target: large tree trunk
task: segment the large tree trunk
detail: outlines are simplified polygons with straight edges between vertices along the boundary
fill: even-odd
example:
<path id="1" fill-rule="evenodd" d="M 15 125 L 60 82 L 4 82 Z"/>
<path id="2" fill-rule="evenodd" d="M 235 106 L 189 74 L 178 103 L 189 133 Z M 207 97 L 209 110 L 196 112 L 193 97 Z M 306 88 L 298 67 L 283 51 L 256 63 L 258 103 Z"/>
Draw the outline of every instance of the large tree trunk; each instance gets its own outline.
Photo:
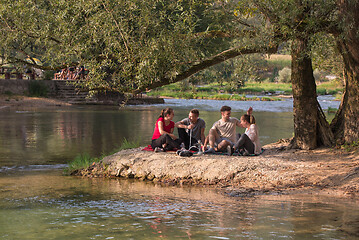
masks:
<path id="1" fill-rule="evenodd" d="M 308 39 L 298 38 L 292 42 L 292 76 L 293 102 L 294 124 L 294 132 L 293 147 L 304 149 L 313 149 L 320 145 L 325 145 L 330 146 L 333 142 L 333 136 L 328 123 L 325 118 L 325 116 L 317 100 L 316 87 L 315 80 L 313 74 L 312 63 L 311 59 L 307 53 L 309 52 Z"/>
<path id="2" fill-rule="evenodd" d="M 348 143 L 351 143 L 359 140 L 359 61 L 359 39 L 358 35 L 359 23 L 359 5 L 358 1 L 342 0 L 339 3 L 339 8 L 346 27 L 344 30 L 344 40 L 340 39 L 338 42 L 338 46 L 341 52 L 344 61 L 346 84 L 345 91 L 340 108 L 336 116 L 331 125 L 331 126 L 339 140 L 343 140 Z"/>

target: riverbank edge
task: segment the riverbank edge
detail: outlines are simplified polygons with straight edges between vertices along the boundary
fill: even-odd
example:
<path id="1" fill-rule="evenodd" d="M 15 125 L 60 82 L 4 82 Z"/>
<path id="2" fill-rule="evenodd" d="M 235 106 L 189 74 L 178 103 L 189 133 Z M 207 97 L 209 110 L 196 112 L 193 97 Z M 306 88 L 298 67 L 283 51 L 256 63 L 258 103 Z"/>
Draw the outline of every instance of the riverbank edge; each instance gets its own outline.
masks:
<path id="1" fill-rule="evenodd" d="M 239 94 L 233 94 L 231 95 L 227 95 L 227 97 L 224 96 L 223 98 L 219 97 L 199 97 L 183 98 L 179 98 L 171 96 L 161 95 L 157 95 L 153 96 L 153 97 L 157 97 L 165 99 L 194 99 L 213 100 L 220 100 L 239 101 L 281 101 L 284 99 L 290 99 L 294 97 L 291 95 L 282 95 L 284 94 L 277 95 L 273 95 L 269 96 L 259 95 L 255 97 L 246 97 Z M 249 93 L 249 94 L 254 95 L 253 93 Z M 232 97 L 234 96 L 240 96 L 238 97 Z"/>
<path id="2" fill-rule="evenodd" d="M 99 177 L 106 178 L 119 178 L 136 179 L 144 181 L 150 181 L 156 184 L 167 185 L 213 187 L 230 196 L 239 197 L 248 197 L 260 195 L 279 194 L 312 194 L 359 198 L 359 157 L 355 154 L 336 149 L 322 148 L 314 150 L 306 150 L 286 149 L 287 141 L 278 142 L 278 143 L 266 145 L 264 153 L 259 156 L 250 157 L 240 156 L 212 155 L 205 155 L 189 157 L 179 157 L 174 152 L 158 153 L 144 151 L 140 148 L 124 150 L 106 157 L 98 163 L 94 163 L 88 168 L 74 171 L 71 175 L 93 178 Z"/>
<path id="3" fill-rule="evenodd" d="M 9 96 L 5 94 L 0 94 L 0 112 L 20 109 L 22 110 L 27 109 L 40 108 L 65 107 L 81 105 L 82 104 L 73 104 L 60 99 L 53 98 L 37 97 L 30 97 L 22 95 L 13 95 Z M 125 105 L 131 105 L 152 104 L 159 104 L 164 103 L 164 99 L 160 98 L 142 97 L 144 98 L 133 98 L 128 100 Z M 85 105 L 111 105 L 116 106 L 116 104 L 104 103 L 94 103 Z"/>

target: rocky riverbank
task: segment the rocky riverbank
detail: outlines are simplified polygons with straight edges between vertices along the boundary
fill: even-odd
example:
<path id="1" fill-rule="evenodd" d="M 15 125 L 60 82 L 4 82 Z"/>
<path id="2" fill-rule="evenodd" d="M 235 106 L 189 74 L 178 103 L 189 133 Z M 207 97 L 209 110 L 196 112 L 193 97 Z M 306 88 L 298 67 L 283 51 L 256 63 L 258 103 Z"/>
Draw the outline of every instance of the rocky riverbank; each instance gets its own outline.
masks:
<path id="1" fill-rule="evenodd" d="M 177 156 L 174 152 L 156 153 L 144 151 L 140 148 L 121 151 L 105 158 L 99 163 L 93 165 L 87 169 L 75 172 L 74 174 L 91 177 L 114 177 L 133 178 L 151 181 L 157 184 L 180 185 L 195 185 L 216 187 L 233 196 L 250 196 L 260 194 L 287 194 L 291 193 L 332 194 L 350 197 L 359 197 L 359 158 L 356 153 L 335 149 L 326 148 L 313 150 L 286 150 L 287 141 L 281 141 L 275 144 L 266 145 L 265 150 L 260 156 L 248 157 L 242 156 L 206 155 L 187 157 Z"/>

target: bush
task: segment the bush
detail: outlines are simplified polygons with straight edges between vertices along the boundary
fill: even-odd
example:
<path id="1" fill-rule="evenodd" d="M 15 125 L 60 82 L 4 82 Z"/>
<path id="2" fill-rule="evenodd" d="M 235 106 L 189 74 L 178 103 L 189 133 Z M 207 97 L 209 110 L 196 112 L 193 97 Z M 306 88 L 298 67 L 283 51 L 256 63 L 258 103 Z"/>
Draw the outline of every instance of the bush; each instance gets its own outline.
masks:
<path id="1" fill-rule="evenodd" d="M 5 91 L 4 94 L 10 97 L 14 95 L 11 91 Z"/>
<path id="2" fill-rule="evenodd" d="M 287 83 L 291 82 L 291 69 L 286 67 L 284 68 L 278 72 L 278 82 Z"/>
<path id="3" fill-rule="evenodd" d="M 47 97 L 48 89 L 46 85 L 40 81 L 35 80 L 31 80 L 29 83 L 29 96 L 36 97 Z"/>
<path id="4" fill-rule="evenodd" d="M 50 80 L 54 79 L 54 75 L 56 72 L 57 71 L 50 70 L 46 70 L 45 72 L 44 70 L 44 75 L 43 79 L 46 80 Z"/>

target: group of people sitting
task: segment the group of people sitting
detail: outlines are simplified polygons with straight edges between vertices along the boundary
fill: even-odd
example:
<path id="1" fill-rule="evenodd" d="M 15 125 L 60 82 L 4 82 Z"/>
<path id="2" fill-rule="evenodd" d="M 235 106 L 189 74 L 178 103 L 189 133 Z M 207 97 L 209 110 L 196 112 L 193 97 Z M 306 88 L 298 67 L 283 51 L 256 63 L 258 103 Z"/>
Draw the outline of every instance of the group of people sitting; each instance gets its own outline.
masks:
<path id="1" fill-rule="evenodd" d="M 57 80 L 80 80 L 85 79 L 87 72 L 87 71 L 84 66 L 80 66 L 76 68 L 74 67 L 69 67 L 61 69 L 61 70 L 54 74 L 54 79 Z"/>
<path id="2" fill-rule="evenodd" d="M 221 109 L 221 119 L 215 122 L 209 132 L 208 136 L 205 138 L 205 121 L 199 117 L 199 112 L 196 108 L 191 110 L 188 117 L 176 123 L 173 122 L 174 112 L 173 108 L 167 108 L 163 109 L 155 125 L 151 146 L 156 152 L 183 149 L 197 151 L 203 151 L 206 153 L 226 152 L 229 156 L 236 152 L 241 155 L 261 154 L 261 145 L 259 139 L 258 129 L 255 123 L 255 119 L 252 115 L 253 109 L 250 107 L 247 112 L 239 119 L 231 116 L 231 107 L 224 105 Z M 236 126 L 246 128 L 245 133 L 242 134 L 236 133 Z M 175 126 L 178 128 L 178 137 L 173 134 Z"/>

